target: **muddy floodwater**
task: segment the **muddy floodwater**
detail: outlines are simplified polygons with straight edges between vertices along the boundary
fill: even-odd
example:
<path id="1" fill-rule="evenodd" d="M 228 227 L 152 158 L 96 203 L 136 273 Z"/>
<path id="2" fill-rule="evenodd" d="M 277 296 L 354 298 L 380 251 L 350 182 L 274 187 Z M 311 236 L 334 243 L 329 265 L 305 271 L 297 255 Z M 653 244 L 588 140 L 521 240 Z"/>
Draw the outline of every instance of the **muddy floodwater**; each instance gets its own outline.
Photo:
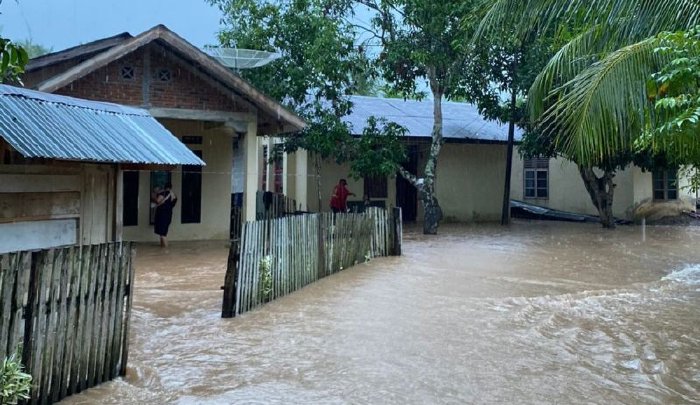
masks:
<path id="1" fill-rule="evenodd" d="M 438 237 L 427 237 L 411 231 L 405 236 L 403 257 L 375 259 L 342 272 L 235 319 L 220 319 L 221 294 L 227 251 L 224 242 L 175 244 L 165 252 L 154 246 L 138 246 L 128 376 L 64 400 L 64 404 L 277 404 L 488 404 L 675 404 L 700 403 L 700 227 L 647 227 L 644 239 L 641 228 L 634 225 L 607 232 L 594 225 L 519 222 L 506 229 L 496 226 L 443 226 Z"/>

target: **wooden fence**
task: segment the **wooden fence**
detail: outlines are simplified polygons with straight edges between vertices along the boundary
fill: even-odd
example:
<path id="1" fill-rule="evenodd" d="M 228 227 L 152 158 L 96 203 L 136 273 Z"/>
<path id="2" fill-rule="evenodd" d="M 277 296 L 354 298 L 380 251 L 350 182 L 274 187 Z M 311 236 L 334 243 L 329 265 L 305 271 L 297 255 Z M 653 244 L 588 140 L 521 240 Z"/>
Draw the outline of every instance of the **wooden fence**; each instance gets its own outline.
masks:
<path id="1" fill-rule="evenodd" d="M 222 308 L 222 317 L 232 317 L 301 288 L 321 278 L 375 257 L 400 254 L 401 230 L 401 214 L 398 208 L 391 213 L 379 208 L 372 208 L 361 214 L 316 214 L 293 216 L 271 220 L 246 222 L 243 227 L 240 243 L 233 242 L 229 253 Z"/>
<path id="2" fill-rule="evenodd" d="M 125 373 L 128 354 L 129 317 L 132 297 L 131 292 L 133 280 L 132 249 L 129 243 L 106 244 L 29 252 L 25 251 L 0 255 L 0 359 L 21 349 L 22 363 L 33 378 L 30 403 L 45 404 L 52 403 Z"/>

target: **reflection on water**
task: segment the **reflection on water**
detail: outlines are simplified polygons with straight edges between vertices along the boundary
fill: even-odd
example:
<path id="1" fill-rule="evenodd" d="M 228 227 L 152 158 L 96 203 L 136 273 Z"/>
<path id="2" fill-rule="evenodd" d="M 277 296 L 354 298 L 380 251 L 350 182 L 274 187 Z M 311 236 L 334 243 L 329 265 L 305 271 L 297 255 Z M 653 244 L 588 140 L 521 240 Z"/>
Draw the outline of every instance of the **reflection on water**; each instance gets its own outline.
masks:
<path id="1" fill-rule="evenodd" d="M 225 320 L 219 318 L 226 248 L 223 243 L 174 244 L 167 253 L 152 246 L 139 246 L 128 376 L 63 401 L 70 404 L 114 403 L 188 404 L 257 403 L 457 403 L 640 403 L 657 404 L 700 403 L 700 228 L 647 227 L 645 242 L 638 227 L 623 227 L 611 232 L 593 225 L 518 222 L 509 228 L 493 226 L 445 226 L 436 238 L 412 233 L 405 236 L 404 257 L 380 259 L 349 269 L 238 318 Z"/>

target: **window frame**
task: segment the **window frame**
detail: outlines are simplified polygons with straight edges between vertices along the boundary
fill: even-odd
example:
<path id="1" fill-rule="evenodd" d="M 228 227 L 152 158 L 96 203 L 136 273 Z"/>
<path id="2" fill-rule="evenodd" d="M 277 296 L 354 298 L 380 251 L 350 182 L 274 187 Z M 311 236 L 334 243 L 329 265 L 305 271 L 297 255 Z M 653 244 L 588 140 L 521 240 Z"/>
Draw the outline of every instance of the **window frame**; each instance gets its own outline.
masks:
<path id="1" fill-rule="evenodd" d="M 549 162 L 549 158 L 533 158 L 533 159 L 524 159 L 523 180 L 523 199 L 534 200 L 548 200 L 550 195 Z M 547 184 L 543 187 L 540 187 L 538 183 L 540 179 L 538 175 L 540 173 L 544 173 L 544 178 Z M 533 173 L 532 179 L 534 183 L 532 187 L 528 187 L 527 183 L 528 179 L 528 173 Z M 528 196 L 528 190 L 533 190 L 533 196 Z M 544 196 L 540 196 L 540 191 L 544 190 Z"/>
<path id="2" fill-rule="evenodd" d="M 675 169 L 670 169 L 656 170 L 652 171 L 652 195 L 653 201 L 675 201 L 679 199 L 678 170 L 677 168 Z M 661 189 L 657 187 L 657 181 L 660 180 L 662 185 Z M 669 195 L 670 192 L 675 193 L 674 197 L 670 198 Z M 659 192 L 664 195 L 659 198 L 656 193 Z M 672 177 L 668 175 L 672 173 Z"/>

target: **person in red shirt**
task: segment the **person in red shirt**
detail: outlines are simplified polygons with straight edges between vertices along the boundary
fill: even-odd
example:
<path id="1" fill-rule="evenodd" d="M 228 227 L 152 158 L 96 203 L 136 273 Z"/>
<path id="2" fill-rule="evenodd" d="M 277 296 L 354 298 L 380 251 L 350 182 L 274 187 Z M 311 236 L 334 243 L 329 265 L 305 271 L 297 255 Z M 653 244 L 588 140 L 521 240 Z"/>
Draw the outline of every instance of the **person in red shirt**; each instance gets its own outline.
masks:
<path id="1" fill-rule="evenodd" d="M 347 212 L 347 199 L 349 195 L 355 196 L 355 194 L 351 192 L 347 189 L 347 183 L 345 179 L 340 179 L 338 184 L 334 187 L 330 202 L 330 206 L 331 210 L 335 213 L 341 212 L 343 213 Z"/>

